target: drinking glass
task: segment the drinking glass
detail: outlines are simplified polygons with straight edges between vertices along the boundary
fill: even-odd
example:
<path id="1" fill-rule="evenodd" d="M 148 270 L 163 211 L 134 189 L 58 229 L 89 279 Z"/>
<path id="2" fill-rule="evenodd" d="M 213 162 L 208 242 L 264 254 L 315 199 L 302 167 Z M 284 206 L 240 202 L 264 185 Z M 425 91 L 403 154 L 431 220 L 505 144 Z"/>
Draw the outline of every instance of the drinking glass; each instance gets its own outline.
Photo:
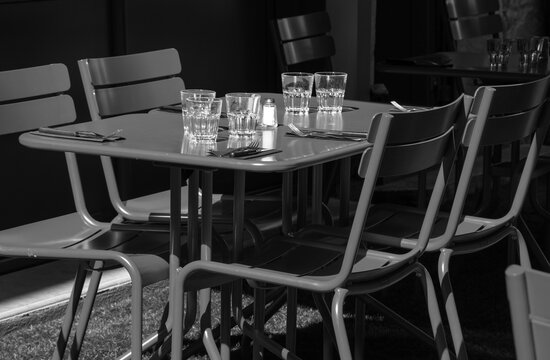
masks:
<path id="1" fill-rule="evenodd" d="M 195 98 L 189 97 L 185 100 L 186 106 L 186 113 L 189 123 L 189 135 L 193 140 L 215 141 L 217 137 L 219 122 L 222 106 L 222 99 L 218 98 Z"/>
<path id="2" fill-rule="evenodd" d="M 259 117 L 261 96 L 259 94 L 251 93 L 228 93 L 225 97 L 226 101 L 228 121 L 229 121 L 229 135 L 244 136 L 249 136 L 254 135 L 257 122 Z"/>
<path id="3" fill-rule="evenodd" d="M 315 80 L 316 95 L 318 102 L 318 110 L 321 112 L 341 112 L 342 110 L 347 78 L 347 73 L 341 72 L 317 72 L 314 74 Z"/>
<path id="4" fill-rule="evenodd" d="M 216 92 L 212 90 L 202 89 L 185 89 L 180 91 L 181 100 L 182 106 L 182 112 L 183 126 L 184 134 L 188 132 L 189 128 L 189 121 L 186 115 L 186 98 L 216 98 Z"/>
<path id="5" fill-rule="evenodd" d="M 314 75 L 312 73 L 298 72 L 287 72 L 281 74 L 282 82 L 282 87 L 285 112 L 294 113 L 299 113 L 303 114 L 309 112 L 309 102 L 313 88 Z"/>
<path id="6" fill-rule="evenodd" d="M 501 40 L 499 39 L 492 38 L 487 40 L 487 49 L 489 56 L 489 60 L 490 68 L 493 69 L 497 67 L 498 53 L 499 55 Z"/>
<path id="7" fill-rule="evenodd" d="M 500 45 L 497 58 L 497 67 L 501 68 L 505 68 L 507 66 L 511 52 L 512 48 L 512 41 L 509 39 L 503 39 L 500 41 Z"/>
<path id="8" fill-rule="evenodd" d="M 529 43 L 531 42 L 527 39 L 523 38 L 518 38 L 520 39 L 516 39 L 516 48 L 518 53 L 519 59 L 518 63 L 520 68 L 524 68 L 528 66 L 529 64 L 530 54 L 529 50 L 530 48 Z"/>

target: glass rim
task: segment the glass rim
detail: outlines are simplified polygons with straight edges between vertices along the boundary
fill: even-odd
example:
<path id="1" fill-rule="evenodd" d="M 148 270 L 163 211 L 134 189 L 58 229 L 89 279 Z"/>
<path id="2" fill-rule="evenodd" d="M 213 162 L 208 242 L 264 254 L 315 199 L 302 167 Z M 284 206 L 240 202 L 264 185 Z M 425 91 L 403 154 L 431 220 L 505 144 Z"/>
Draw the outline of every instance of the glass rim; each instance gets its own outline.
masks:
<path id="1" fill-rule="evenodd" d="M 347 76 L 349 75 L 345 72 L 331 71 L 322 71 L 320 72 L 315 72 L 314 76 L 315 75 L 322 76 Z"/>
<path id="2" fill-rule="evenodd" d="M 307 77 L 315 75 L 313 73 L 305 72 L 284 72 L 280 75 L 283 76 L 307 76 Z"/>
<path id="3" fill-rule="evenodd" d="M 206 89 L 183 89 L 179 91 L 181 92 L 179 93 L 194 93 L 192 92 L 199 93 L 206 93 L 210 94 L 211 93 L 215 94 L 216 92 L 217 91 Z"/>
<path id="4" fill-rule="evenodd" d="M 230 92 L 232 93 L 227 93 L 225 94 L 225 98 L 230 97 L 242 97 L 246 98 L 261 97 L 261 95 L 257 93 L 249 92 Z"/>

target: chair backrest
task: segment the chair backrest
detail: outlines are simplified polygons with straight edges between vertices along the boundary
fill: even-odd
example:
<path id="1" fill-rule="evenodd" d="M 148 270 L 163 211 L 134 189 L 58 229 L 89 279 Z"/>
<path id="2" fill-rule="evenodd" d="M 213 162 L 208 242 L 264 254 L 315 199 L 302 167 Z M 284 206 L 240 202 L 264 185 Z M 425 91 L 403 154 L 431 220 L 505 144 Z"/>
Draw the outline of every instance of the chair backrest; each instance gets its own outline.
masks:
<path id="1" fill-rule="evenodd" d="M 110 57 L 82 59 L 78 61 L 81 76 L 86 97 L 92 120 L 97 120 L 107 117 L 128 113 L 142 112 L 161 106 L 180 103 L 180 90 L 184 89 L 184 82 L 179 76 L 182 68 L 177 50 L 171 48 L 155 51 Z"/>
<path id="2" fill-rule="evenodd" d="M 317 12 L 308 14 L 278 19 L 271 21 L 271 31 L 278 61 L 280 73 L 291 70 L 307 70 L 309 69 L 299 68 L 300 64 L 310 63 L 316 61 L 316 69 L 328 71 L 332 70 L 331 58 L 335 53 L 335 47 L 333 38 L 330 34 L 331 28 L 330 18 L 327 12 Z"/>
<path id="3" fill-rule="evenodd" d="M 475 0 L 446 0 L 447 9 L 452 36 L 455 41 L 489 35 L 496 37 L 503 31 L 503 23 L 500 14 L 500 7 L 499 0 L 485 0 L 481 1 Z"/>
<path id="4" fill-rule="evenodd" d="M 76 121 L 76 113 L 73 100 L 70 95 L 64 93 L 70 89 L 70 80 L 67 68 L 64 64 L 53 64 L 7 71 L 0 72 L 0 135 L 36 129 L 41 127 L 70 123 Z M 87 211 L 75 154 L 71 153 L 65 154 L 76 209 L 83 220 L 89 224 L 99 226 L 96 220 L 92 218 Z"/>
<path id="5" fill-rule="evenodd" d="M 462 142 L 467 149 L 449 218 L 449 225 L 444 236 L 434 240 L 433 246 L 441 246 L 440 241 L 450 241 L 454 234 L 461 218 L 476 160 L 480 147 L 494 145 L 505 145 L 521 141 L 530 147 L 526 160 L 517 166 L 515 179 L 510 180 L 513 189 L 513 198 L 507 210 L 503 216 L 493 221 L 493 225 L 502 224 L 513 220 L 518 216 L 526 196 L 531 176 L 535 166 L 550 118 L 548 103 L 548 93 L 550 82 L 550 76 L 527 83 L 477 88 L 469 115 L 469 119 Z M 489 90 L 494 92 L 488 116 L 479 117 L 483 94 Z M 480 124 L 478 120 L 482 120 L 485 124 Z"/>
<path id="6" fill-rule="evenodd" d="M 356 255 L 363 231 L 375 186 L 379 177 L 390 177 L 414 174 L 438 166 L 439 172 L 429 202 L 416 244 L 406 253 L 393 255 L 404 261 L 420 255 L 426 246 L 432 230 L 452 167 L 466 121 L 464 101 L 464 97 L 460 96 L 457 100 L 444 106 L 419 112 L 399 112 L 375 115 L 369 131 L 368 139 L 373 145 L 365 150 L 362 156 L 358 172 L 364 179 L 343 262 L 341 271 L 348 271 L 359 259 Z"/>
<path id="7" fill-rule="evenodd" d="M 62 94 L 70 88 L 70 81 L 67 68 L 64 64 L 51 64 L 42 66 L 0 72 L 0 135 L 34 129 L 41 127 L 73 122 L 77 119 L 72 98 L 68 94 Z"/>
<path id="8" fill-rule="evenodd" d="M 517 360 L 540 360 L 550 358 L 550 306 L 550 274 L 516 265 L 512 265 L 506 269 L 506 284 L 509 303 L 516 356 Z"/>

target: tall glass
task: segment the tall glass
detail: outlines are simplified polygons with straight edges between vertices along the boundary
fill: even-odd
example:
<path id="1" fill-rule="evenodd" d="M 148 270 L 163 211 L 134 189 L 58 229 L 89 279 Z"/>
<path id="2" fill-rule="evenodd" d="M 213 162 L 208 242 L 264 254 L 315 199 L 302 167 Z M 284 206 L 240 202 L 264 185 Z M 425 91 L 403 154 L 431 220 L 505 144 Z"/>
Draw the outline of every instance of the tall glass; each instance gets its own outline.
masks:
<path id="1" fill-rule="evenodd" d="M 202 141 L 215 141 L 217 137 L 219 122 L 222 106 L 222 99 L 217 98 L 193 98 L 189 97 L 186 100 L 187 117 L 189 121 L 189 128 L 188 133 L 191 138 Z"/>
<path id="2" fill-rule="evenodd" d="M 260 111 L 260 103 L 261 97 L 259 94 L 251 93 L 228 93 L 225 97 L 226 101 L 228 121 L 229 123 L 229 135 L 238 136 L 250 136 L 256 134 L 256 127 Z"/>
<path id="3" fill-rule="evenodd" d="M 315 75 L 315 83 L 316 95 L 318 102 L 318 110 L 321 112 L 342 112 L 343 101 L 345 93 L 347 78 L 347 73 L 341 72 L 317 72 Z"/>
<path id="4" fill-rule="evenodd" d="M 182 112 L 183 126 L 184 134 L 188 132 L 189 128 L 189 121 L 186 115 L 187 114 L 186 103 L 187 98 L 216 98 L 216 92 L 212 90 L 202 89 L 185 89 L 180 91 L 181 100 L 182 106 Z"/>
<path id="5" fill-rule="evenodd" d="M 312 73 L 298 72 L 287 72 L 281 74 L 282 82 L 282 88 L 285 110 L 284 112 L 304 114 L 309 112 L 309 102 L 312 94 L 314 77 Z"/>

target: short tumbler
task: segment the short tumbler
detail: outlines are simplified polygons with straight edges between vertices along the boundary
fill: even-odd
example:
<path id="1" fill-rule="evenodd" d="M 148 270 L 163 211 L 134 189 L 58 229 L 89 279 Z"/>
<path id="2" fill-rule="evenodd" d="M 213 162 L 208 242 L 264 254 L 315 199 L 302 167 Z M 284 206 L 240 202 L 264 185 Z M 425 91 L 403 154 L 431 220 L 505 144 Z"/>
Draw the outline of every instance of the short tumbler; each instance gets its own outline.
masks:
<path id="1" fill-rule="evenodd" d="M 216 92 L 212 90 L 200 89 L 185 89 L 180 91 L 182 107 L 183 128 L 185 134 L 189 129 L 189 121 L 186 115 L 186 98 L 216 98 Z"/>
<path id="2" fill-rule="evenodd" d="M 226 101 L 228 121 L 229 123 L 229 135 L 246 136 L 250 136 L 256 134 L 256 127 L 259 116 L 261 103 L 260 105 L 261 96 L 259 94 L 251 93 L 228 93 L 225 97 Z"/>
<path id="3" fill-rule="evenodd" d="M 342 110 L 347 78 L 347 73 L 341 72 L 317 72 L 315 75 L 315 83 L 316 95 L 318 102 L 318 110 L 321 112 L 341 112 Z"/>
<path id="4" fill-rule="evenodd" d="M 282 80 L 282 87 L 285 110 L 285 112 L 294 113 L 299 113 L 303 114 L 309 112 L 309 103 L 312 93 L 314 77 L 312 73 L 296 72 L 287 72 L 281 74 Z"/>
<path id="5" fill-rule="evenodd" d="M 219 122 L 222 106 L 222 99 L 217 98 L 187 98 L 185 102 L 187 111 L 186 115 L 189 121 L 189 135 L 192 139 L 204 141 L 215 141 L 217 138 Z"/>

